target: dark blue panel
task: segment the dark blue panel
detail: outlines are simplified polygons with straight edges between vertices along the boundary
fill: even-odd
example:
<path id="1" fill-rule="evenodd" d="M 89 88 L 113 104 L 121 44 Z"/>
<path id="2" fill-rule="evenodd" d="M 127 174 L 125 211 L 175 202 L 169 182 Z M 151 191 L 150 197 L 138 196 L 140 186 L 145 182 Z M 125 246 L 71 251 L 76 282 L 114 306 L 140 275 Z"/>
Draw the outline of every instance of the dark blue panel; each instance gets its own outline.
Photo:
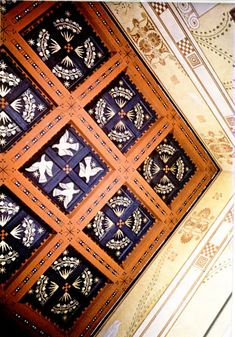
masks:
<path id="1" fill-rule="evenodd" d="M 104 131 L 117 147 L 124 153 L 133 145 L 157 118 L 157 115 L 139 92 L 126 74 L 121 74 L 90 104 L 85 108 L 97 123 Z"/>
<path id="2" fill-rule="evenodd" d="M 183 188 L 184 184 L 188 181 L 195 171 L 195 166 L 174 138 L 172 134 L 169 134 L 146 159 L 142 165 L 138 169 L 140 173 L 144 178 L 161 198 L 169 205 L 177 195 L 179 191 Z"/>
<path id="3" fill-rule="evenodd" d="M 106 280 L 105 276 L 102 274 L 70 246 L 56 259 L 56 260 L 38 280 L 29 291 L 22 299 L 23 303 L 27 302 L 33 307 L 38 309 L 46 316 L 50 318 L 53 322 L 57 323 L 60 327 L 65 329 L 70 327 L 74 321 L 89 304 L 92 299 L 105 284 Z"/>
<path id="4" fill-rule="evenodd" d="M 40 117 L 48 112 L 51 106 L 39 92 L 35 88 L 29 80 L 18 67 L 14 61 L 14 60 L 9 57 L 4 50 L 1 50 L 0 57 L 0 95 L 1 99 L 0 120 L 0 152 L 4 151 L 12 145 L 22 134 L 30 129 L 35 122 L 37 122 Z"/>
<path id="5" fill-rule="evenodd" d="M 99 38 L 92 29 L 90 25 L 86 22 L 75 6 L 71 2 L 61 3 L 55 5 L 50 11 L 50 15 L 45 16 L 25 30 L 22 35 L 34 50 L 63 84 L 67 88 L 72 90 L 97 68 L 108 56 L 108 51 Z"/>
<path id="6" fill-rule="evenodd" d="M 68 213 L 74 209 L 78 202 L 82 200 L 100 180 L 106 174 L 108 170 L 107 166 L 77 132 L 69 125 L 64 128 L 38 153 L 27 163 L 22 170 L 26 176 L 42 189 L 44 193 L 50 196 L 55 203 L 65 212 Z"/>
<path id="7" fill-rule="evenodd" d="M 84 231 L 90 236 L 109 254 L 118 262 L 124 260 L 129 252 L 133 249 L 135 245 L 149 228 L 154 224 L 154 218 L 141 204 L 127 188 L 124 185 L 108 202 L 97 214 L 87 226 Z"/>
<path id="8" fill-rule="evenodd" d="M 6 188 L 2 185 L 0 193 L 0 283 L 2 283 L 9 279 L 11 275 L 15 272 L 26 259 L 30 257 L 34 250 L 40 246 L 42 242 L 46 239 L 51 231 L 45 223 L 34 214 Z"/>
<path id="9" fill-rule="evenodd" d="M 0 12 L 1 14 L 5 14 L 10 10 L 15 7 L 15 6 L 21 2 L 22 1 L 14 0 L 1 0 L 0 7 Z"/>

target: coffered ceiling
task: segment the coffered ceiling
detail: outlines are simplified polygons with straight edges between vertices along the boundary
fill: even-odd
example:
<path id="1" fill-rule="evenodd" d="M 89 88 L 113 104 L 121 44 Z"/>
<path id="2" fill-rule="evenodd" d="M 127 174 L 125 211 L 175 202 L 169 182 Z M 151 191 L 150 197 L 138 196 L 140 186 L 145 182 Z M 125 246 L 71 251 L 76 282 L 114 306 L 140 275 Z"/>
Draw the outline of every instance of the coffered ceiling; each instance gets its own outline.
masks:
<path id="1" fill-rule="evenodd" d="M 2 39 L 0 71 L 1 119 L 0 145 L 1 149 L 1 244 L 0 269 L 1 297 L 5 313 L 28 334 L 54 336 L 92 336 L 108 319 L 116 306 L 134 283 L 141 278 L 142 273 L 186 215 L 223 169 L 231 170 L 232 156 L 228 121 L 224 121 L 224 127 L 218 131 L 221 142 L 217 149 L 217 135 L 205 128 L 211 119 L 218 117 L 208 112 L 205 126 L 196 134 L 192 127 L 193 121 L 203 114 L 192 116 L 179 105 L 178 97 L 171 98 L 170 86 L 165 91 L 155 70 L 166 66 L 168 60 L 185 76 L 185 71 L 156 30 L 151 11 L 157 11 L 158 15 L 170 10 L 167 5 L 157 7 L 150 4 L 102 5 L 98 3 L 74 2 L 8 2 L 2 4 Z M 195 72 L 193 57 L 198 52 L 189 44 L 186 55 Z M 176 75 L 170 74 L 171 83 L 180 82 Z M 122 11 L 131 12 L 128 23 Z M 184 232 L 184 239 L 190 241 L 189 233 Z M 214 110 L 223 102 L 217 101 Z M 195 73 L 200 80 L 200 73 Z"/>

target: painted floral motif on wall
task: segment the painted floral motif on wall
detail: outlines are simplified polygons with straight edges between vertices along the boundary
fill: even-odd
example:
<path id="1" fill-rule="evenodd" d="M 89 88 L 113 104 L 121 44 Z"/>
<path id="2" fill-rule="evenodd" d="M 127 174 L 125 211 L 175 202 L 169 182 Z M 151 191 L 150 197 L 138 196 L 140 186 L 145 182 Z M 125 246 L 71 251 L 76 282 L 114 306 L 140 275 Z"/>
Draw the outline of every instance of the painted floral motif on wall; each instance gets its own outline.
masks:
<path id="1" fill-rule="evenodd" d="M 169 58 L 174 60 L 174 57 L 160 35 L 155 28 L 149 19 L 145 12 L 141 12 L 142 20 L 134 19 L 132 21 L 133 25 L 133 29 L 127 28 L 128 34 L 132 37 L 134 41 L 138 46 L 140 50 L 144 55 L 150 63 L 150 64 L 155 65 L 159 64 L 164 65 L 166 64 L 166 59 Z"/>
<path id="2" fill-rule="evenodd" d="M 180 229 L 178 233 L 180 237 L 181 242 L 185 244 L 192 240 L 197 240 L 201 239 L 204 234 L 205 234 L 214 218 L 215 217 L 211 215 L 211 211 L 210 208 L 205 208 L 198 212 L 193 212 L 189 219 L 188 218 Z"/>
<path id="3" fill-rule="evenodd" d="M 233 61 L 232 55 L 227 52 L 227 50 L 223 50 L 216 45 L 219 44 L 215 41 L 225 37 L 228 32 L 228 31 L 232 29 L 233 22 L 232 18 L 228 12 L 223 12 L 225 13 L 222 13 L 221 21 L 216 23 L 212 29 L 212 30 L 205 31 L 197 30 L 192 30 L 192 33 L 199 45 L 203 45 L 202 46 L 207 48 L 212 51 L 219 56 L 223 58 L 225 62 L 232 63 Z M 198 28 L 200 27 L 195 27 Z"/>
<path id="4" fill-rule="evenodd" d="M 234 156 L 235 158 L 235 153 L 234 149 L 232 145 L 222 131 L 215 133 L 212 131 L 210 131 L 206 134 L 202 134 L 203 139 L 208 146 L 210 150 L 214 155 L 216 157 L 220 164 L 226 163 L 227 164 L 232 165 L 233 161 Z"/>
<path id="5" fill-rule="evenodd" d="M 201 25 L 190 30 L 193 36 L 206 57 L 216 72 L 225 89 L 230 96 L 233 101 L 234 99 L 233 91 L 234 87 L 233 70 L 235 63 L 233 49 L 233 40 L 234 22 L 230 11 L 234 4 L 222 4 L 218 4 L 197 19 L 200 24 Z"/>

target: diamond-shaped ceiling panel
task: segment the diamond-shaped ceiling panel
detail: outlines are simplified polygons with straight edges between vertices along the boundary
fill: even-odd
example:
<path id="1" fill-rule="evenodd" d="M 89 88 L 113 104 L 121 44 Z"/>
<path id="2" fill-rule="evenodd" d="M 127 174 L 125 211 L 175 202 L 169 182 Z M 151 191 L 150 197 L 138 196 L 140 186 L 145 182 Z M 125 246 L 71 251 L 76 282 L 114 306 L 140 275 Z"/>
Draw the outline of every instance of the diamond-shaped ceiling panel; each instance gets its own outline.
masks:
<path id="1" fill-rule="evenodd" d="M 0 196 L 0 278 L 2 285 L 0 296 L 10 316 L 26 330 L 37 336 L 62 337 L 66 336 L 87 337 L 93 336 L 131 285 L 138 277 L 193 204 L 210 183 L 218 170 L 210 156 L 151 75 L 101 4 L 93 2 L 23 2 L 18 3 L 3 16 L 3 44 L 0 75 L 1 112 L 0 137 L 1 151 L 5 151 L 0 157 L 0 184 L 3 192 Z M 13 59 L 8 51 L 15 55 Z"/>
<path id="2" fill-rule="evenodd" d="M 127 75 L 123 74 L 116 79 L 110 85 L 102 94 L 98 96 L 92 104 L 85 108 L 89 113 L 108 136 L 122 152 L 126 152 L 130 147 L 144 132 L 156 120 L 157 116 L 156 114 L 131 82 Z"/>
<path id="3" fill-rule="evenodd" d="M 153 216 L 149 213 L 124 185 L 107 203 L 97 214 L 93 220 L 86 227 L 85 232 L 93 237 L 104 249 L 107 253 L 112 255 L 117 261 L 122 261 L 133 248 L 149 227 L 150 228 L 153 224 L 154 220 Z"/>
<path id="4" fill-rule="evenodd" d="M 50 105 L 42 95 L 32 84 L 23 72 L 19 68 L 12 58 L 2 49 L 0 55 L 1 55 L 0 62 L 0 94 L 1 98 L 0 117 L 0 153 L 6 149 L 35 123 L 41 116 L 49 111 Z"/>
<path id="5" fill-rule="evenodd" d="M 35 249 L 39 247 L 46 238 L 48 237 L 50 230 L 47 225 L 46 225 L 24 205 L 7 189 L 1 186 L 0 191 L 0 283 L 6 281 L 25 260 L 27 258 L 31 256 Z"/>
<path id="6" fill-rule="evenodd" d="M 188 181 L 195 171 L 195 165 L 193 164 L 174 138 L 170 133 L 156 148 L 145 160 L 139 170 L 145 179 L 159 196 L 168 204 L 172 201 L 179 191 L 183 188 L 184 184 Z"/>
<path id="7" fill-rule="evenodd" d="M 24 37 L 28 43 L 52 71 L 63 84 L 67 88 L 71 90 L 88 75 L 103 61 L 107 58 L 108 52 L 99 38 L 92 29 L 90 25 L 85 21 L 83 16 L 79 12 L 70 2 L 65 4 L 58 4 L 51 14 L 41 19 L 37 25 L 31 27 L 24 32 Z"/>
<path id="8" fill-rule="evenodd" d="M 68 247 L 53 263 L 49 269 L 42 275 L 24 297 L 22 301 L 30 304 L 33 308 L 37 308 L 62 328 L 68 328 L 86 306 L 88 306 L 91 300 L 97 293 L 100 288 L 105 284 L 106 278 L 97 270 L 93 267 L 80 255 L 71 247 Z"/>
<path id="9" fill-rule="evenodd" d="M 23 170 L 24 174 L 28 177 L 56 202 L 64 211 L 69 212 L 75 207 L 78 202 L 82 200 L 99 181 L 104 176 L 107 171 L 107 166 L 91 148 L 82 137 L 78 135 L 74 128 L 68 125 L 50 143 L 46 145 L 43 151 L 38 155 L 36 154 L 35 159 L 29 163 L 28 162 Z"/>

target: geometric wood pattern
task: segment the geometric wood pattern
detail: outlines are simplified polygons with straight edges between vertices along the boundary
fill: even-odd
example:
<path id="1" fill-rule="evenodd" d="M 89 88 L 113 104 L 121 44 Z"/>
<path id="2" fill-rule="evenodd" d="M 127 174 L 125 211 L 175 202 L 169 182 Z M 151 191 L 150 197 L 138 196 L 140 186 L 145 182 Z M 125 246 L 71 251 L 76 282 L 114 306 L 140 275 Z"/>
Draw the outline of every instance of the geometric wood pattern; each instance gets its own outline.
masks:
<path id="1" fill-rule="evenodd" d="M 0 196 L 7 195 L 0 200 L 1 228 L 0 261 L 2 268 L 0 297 L 5 310 L 26 334 L 38 336 L 92 336 L 123 295 L 181 220 L 185 214 L 214 178 L 219 170 L 195 135 L 150 73 L 101 4 L 78 2 L 20 2 L 3 12 L 1 58 L 7 65 L 1 64 L 0 81 L 2 117 L 0 128 L 2 138 L 7 123 L 15 128 L 15 133 L 10 135 L 0 154 Z M 30 239 L 33 246 L 25 247 L 23 239 L 26 234 L 21 220 L 28 216 L 34 219 L 36 236 Z M 34 114 L 29 122 L 24 120 L 27 96 L 33 100 Z M 5 273 L 5 269 L 9 267 L 4 259 L 7 250 L 12 253 L 16 251 L 14 266 Z M 6 204 L 16 205 L 12 213 L 6 214 Z M 38 231 L 39 225 L 45 230 L 45 237 Z"/>

